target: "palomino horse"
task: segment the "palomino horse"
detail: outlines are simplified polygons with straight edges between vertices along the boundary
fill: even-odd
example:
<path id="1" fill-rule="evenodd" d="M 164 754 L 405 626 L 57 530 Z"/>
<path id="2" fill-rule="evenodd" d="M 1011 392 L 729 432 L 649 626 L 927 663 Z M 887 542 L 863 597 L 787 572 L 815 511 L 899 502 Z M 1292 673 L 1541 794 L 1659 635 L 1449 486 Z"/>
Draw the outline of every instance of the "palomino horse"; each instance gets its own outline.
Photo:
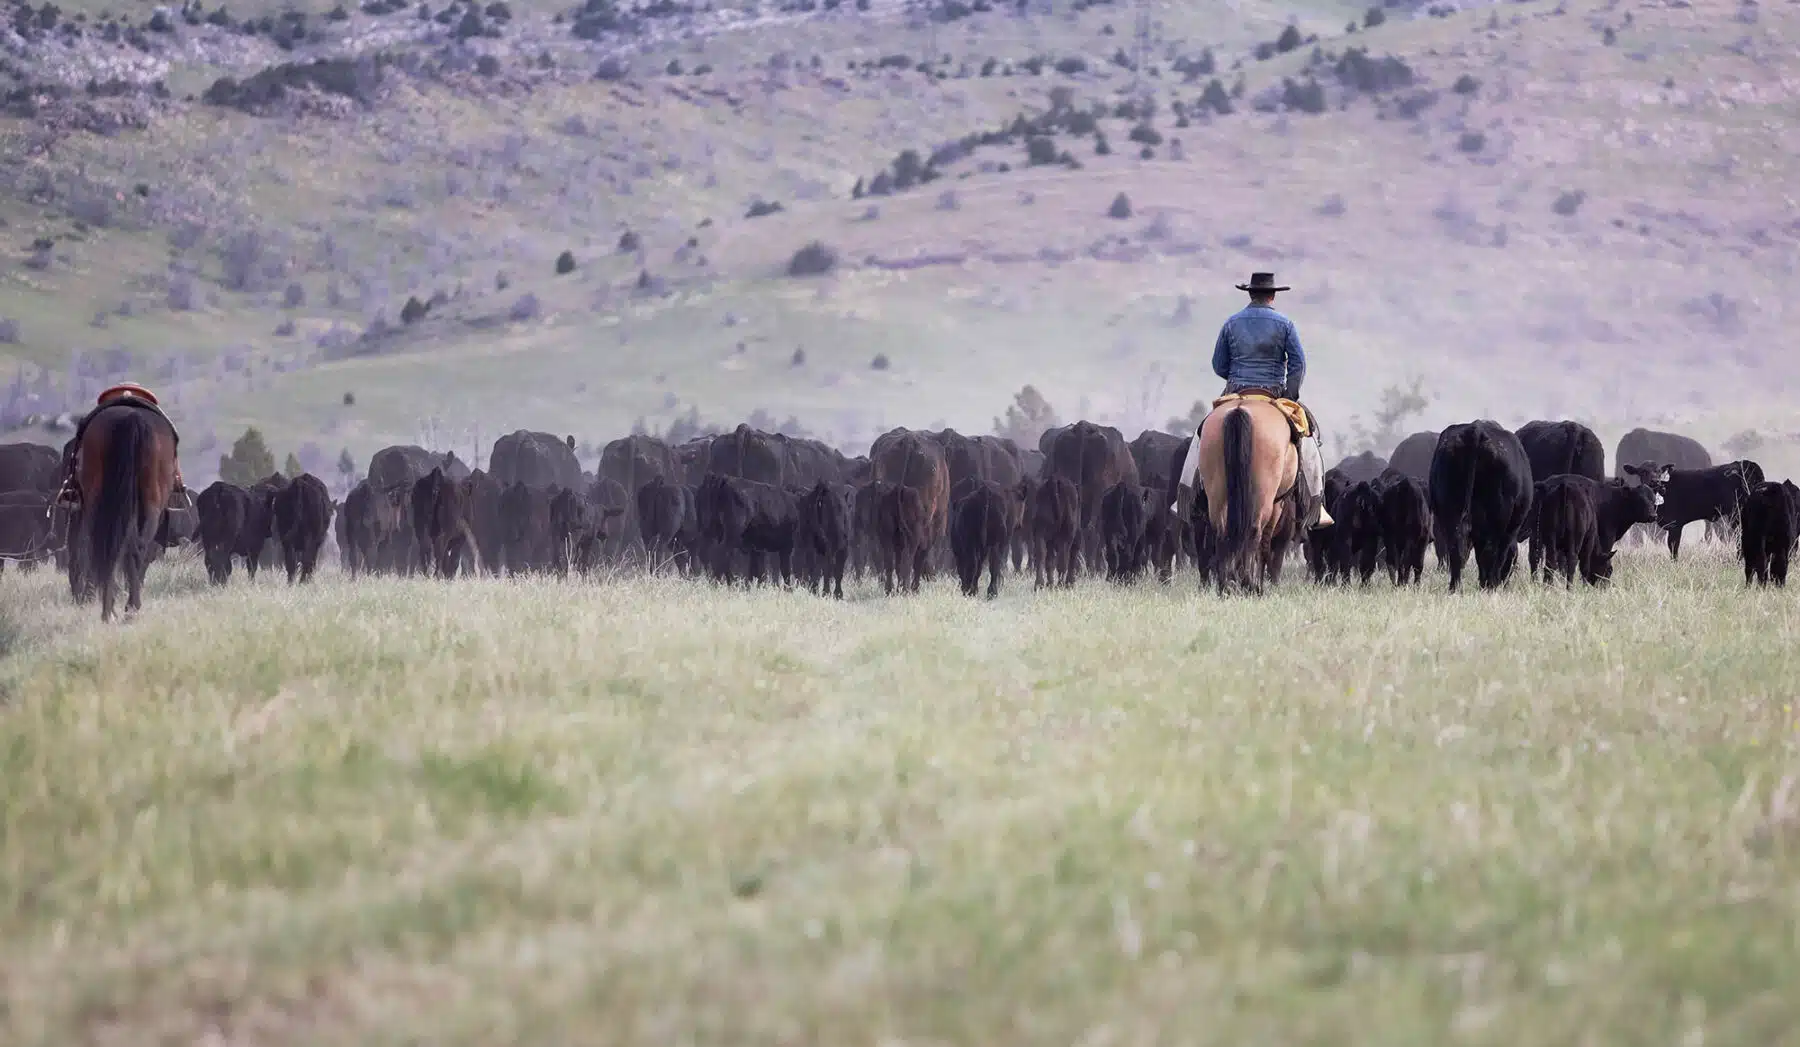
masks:
<path id="1" fill-rule="evenodd" d="M 1288 496 L 1295 486 L 1299 461 L 1288 419 L 1273 402 L 1257 399 L 1234 401 L 1210 412 L 1199 429 L 1199 470 L 1213 528 L 1218 538 L 1215 574 L 1221 594 L 1233 586 L 1260 593 L 1266 578 L 1277 577 L 1292 529 L 1293 499 Z"/>
<path id="2" fill-rule="evenodd" d="M 81 498 L 75 533 L 71 536 L 69 566 L 71 590 L 79 601 L 89 598 L 96 583 L 100 592 L 102 621 L 111 621 L 114 612 L 116 573 L 123 567 L 128 593 L 127 612 L 140 609 L 142 583 L 177 476 L 176 437 L 171 424 L 156 411 L 127 403 L 105 405 L 90 416 L 82 433 L 76 482 Z"/>

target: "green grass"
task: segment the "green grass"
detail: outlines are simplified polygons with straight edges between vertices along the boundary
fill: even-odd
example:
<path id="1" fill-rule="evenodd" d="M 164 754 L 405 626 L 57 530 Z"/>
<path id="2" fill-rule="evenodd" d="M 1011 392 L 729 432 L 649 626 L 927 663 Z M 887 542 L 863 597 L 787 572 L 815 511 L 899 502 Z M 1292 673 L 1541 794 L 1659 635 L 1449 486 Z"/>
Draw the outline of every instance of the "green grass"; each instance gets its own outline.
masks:
<path id="1" fill-rule="evenodd" d="M 1320 591 L 1291 581 L 1264 599 L 1220 601 L 1182 584 L 1036 594 L 1013 580 L 997 603 L 961 599 L 941 582 L 918 598 L 884 599 L 860 585 L 849 602 L 629 578 L 599 584 L 371 582 L 205 587 L 195 564 L 156 567 L 144 613 L 106 629 L 47 574 L 5 577 L 10 645 L 0 726 L 0 1038 L 9 1043 L 188 1042 L 211 1035 L 266 1043 L 731 1042 L 1520 1044 L 1665 1042 L 1792 1043 L 1800 962 L 1794 633 L 1800 616 L 1790 592 L 1743 596 L 1736 564 L 1716 548 L 1681 561 L 1632 553 L 1611 590 L 1571 593 L 1518 583 L 1497 594 L 1444 595 L 1440 574 L 1420 593 Z"/>

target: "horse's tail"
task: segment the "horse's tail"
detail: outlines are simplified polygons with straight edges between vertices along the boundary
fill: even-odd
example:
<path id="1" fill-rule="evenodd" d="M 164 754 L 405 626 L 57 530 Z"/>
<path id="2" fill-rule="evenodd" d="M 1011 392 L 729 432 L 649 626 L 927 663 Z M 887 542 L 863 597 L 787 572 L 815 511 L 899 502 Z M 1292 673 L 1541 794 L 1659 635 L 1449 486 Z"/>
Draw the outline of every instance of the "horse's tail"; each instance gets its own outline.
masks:
<path id="1" fill-rule="evenodd" d="M 1254 499 L 1253 482 L 1254 423 L 1249 412 L 1241 408 L 1233 408 L 1222 421 L 1222 448 L 1225 479 L 1226 509 L 1226 523 L 1221 552 L 1223 561 L 1228 564 L 1237 565 L 1255 539 L 1254 531 L 1257 509 Z"/>
<path id="2" fill-rule="evenodd" d="M 89 563 L 93 578 L 106 578 L 115 570 L 127 542 L 140 539 L 147 522 L 141 520 L 140 472 L 142 460 L 149 451 L 153 435 L 151 424 L 144 412 L 133 410 L 125 413 L 113 429 L 102 467 L 101 485 L 95 500 L 89 534 Z"/>

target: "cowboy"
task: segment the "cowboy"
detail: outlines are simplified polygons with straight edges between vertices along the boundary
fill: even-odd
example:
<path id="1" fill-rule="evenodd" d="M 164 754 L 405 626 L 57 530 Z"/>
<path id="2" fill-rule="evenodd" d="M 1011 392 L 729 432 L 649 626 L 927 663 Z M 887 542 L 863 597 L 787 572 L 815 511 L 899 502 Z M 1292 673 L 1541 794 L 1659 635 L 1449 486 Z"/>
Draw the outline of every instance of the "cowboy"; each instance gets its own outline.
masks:
<path id="1" fill-rule="evenodd" d="M 1276 294 L 1291 288 L 1277 285 L 1273 273 L 1254 272 L 1248 284 L 1234 285 L 1249 294 L 1250 304 L 1226 320 L 1219 333 L 1213 356 L 1213 370 L 1226 381 L 1225 393 L 1262 392 L 1298 403 L 1306 368 L 1305 356 L 1293 321 L 1272 307 Z M 1333 521 L 1324 508 L 1322 494 L 1322 461 L 1317 425 L 1309 409 L 1305 416 L 1311 424 L 1311 439 L 1296 438 L 1299 460 L 1298 483 L 1305 512 L 1303 519 L 1307 529 L 1329 527 Z"/>
<path id="2" fill-rule="evenodd" d="M 79 490 L 77 482 L 79 453 L 82 436 L 91 418 L 103 408 L 119 402 L 126 402 L 154 411 L 168 421 L 155 395 L 142 385 L 131 382 L 123 382 L 108 387 L 97 396 L 95 406 L 78 422 L 74 436 L 64 447 L 64 480 L 56 502 L 59 506 L 71 509 L 77 508 Z M 185 495 L 186 490 L 177 461 L 172 494 Z M 170 429 L 178 450 L 179 436 L 171 421 Z"/>

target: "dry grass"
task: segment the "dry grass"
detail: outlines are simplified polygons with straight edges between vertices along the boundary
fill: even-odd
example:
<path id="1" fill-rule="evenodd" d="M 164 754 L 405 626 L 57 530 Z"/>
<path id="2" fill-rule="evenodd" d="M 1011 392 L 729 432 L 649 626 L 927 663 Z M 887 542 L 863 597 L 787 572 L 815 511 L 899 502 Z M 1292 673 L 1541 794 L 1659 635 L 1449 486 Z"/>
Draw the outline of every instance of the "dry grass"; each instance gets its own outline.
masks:
<path id="1" fill-rule="evenodd" d="M 1566 593 L 1517 583 L 1498 595 L 1325 591 L 1292 583 L 1260 601 L 1219 602 L 1184 585 L 1034 594 L 1014 582 L 996 604 L 959 599 L 941 582 L 916 600 L 858 594 L 846 603 L 638 579 L 595 585 L 398 582 L 207 588 L 194 564 L 158 568 L 145 614 L 105 630 L 47 575 L 5 578 L 6 710 L 0 717 L 0 1037 L 11 1043 L 1157 1043 L 1785 1043 L 1800 1021 L 1792 989 L 1800 967 L 1794 602 L 1789 592 L 1744 599 L 1735 565 L 1716 550 L 1682 561 L 1632 554 L 1610 591 Z"/>

